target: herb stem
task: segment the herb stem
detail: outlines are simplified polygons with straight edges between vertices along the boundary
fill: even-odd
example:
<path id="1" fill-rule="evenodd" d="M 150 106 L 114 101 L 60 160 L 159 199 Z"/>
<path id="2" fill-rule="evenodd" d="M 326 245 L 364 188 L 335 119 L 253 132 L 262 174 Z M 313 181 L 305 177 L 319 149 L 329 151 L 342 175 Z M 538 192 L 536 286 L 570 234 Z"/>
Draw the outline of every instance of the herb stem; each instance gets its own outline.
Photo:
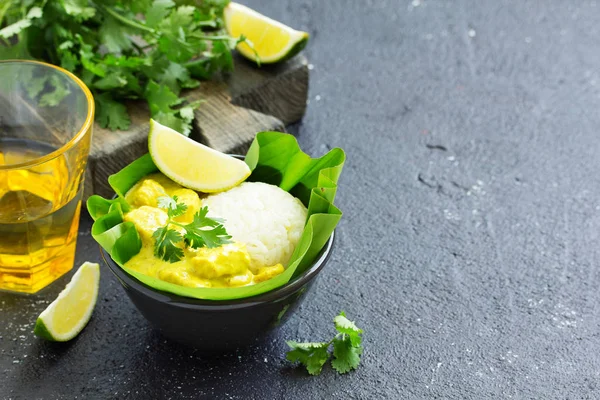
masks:
<path id="1" fill-rule="evenodd" d="M 215 21 L 209 20 L 205 20 L 207 21 L 201 21 L 197 22 L 197 25 L 200 26 L 217 27 L 217 25 Z"/>
<path id="2" fill-rule="evenodd" d="M 185 226 L 182 224 L 177 222 L 170 219 L 169 220 L 167 224 L 167 226 L 171 224 L 185 229 Z"/>
<path id="3" fill-rule="evenodd" d="M 215 36 L 206 35 L 190 34 L 189 37 L 195 38 L 197 39 L 213 41 L 221 40 L 225 40 L 236 39 L 226 35 L 213 35 Z"/>
<path id="4" fill-rule="evenodd" d="M 119 14 L 115 11 L 110 8 L 103 5 L 99 5 L 103 10 L 122 23 L 131 27 L 151 33 L 155 33 L 155 30 L 140 23 L 126 18 Z"/>

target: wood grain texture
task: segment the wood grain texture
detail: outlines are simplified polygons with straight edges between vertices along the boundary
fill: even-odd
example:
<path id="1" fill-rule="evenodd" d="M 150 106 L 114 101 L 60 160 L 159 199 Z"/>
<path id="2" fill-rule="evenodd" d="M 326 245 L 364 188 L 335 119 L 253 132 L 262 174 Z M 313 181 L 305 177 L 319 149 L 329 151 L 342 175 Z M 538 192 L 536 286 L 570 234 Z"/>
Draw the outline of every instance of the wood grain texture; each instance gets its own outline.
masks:
<path id="1" fill-rule="evenodd" d="M 305 112 L 308 89 L 309 76 L 306 58 L 300 55 L 280 65 L 257 67 L 239 57 L 235 57 L 235 70 L 230 76 L 217 81 L 203 82 L 198 88 L 184 94 L 191 101 L 200 99 L 204 101 L 195 112 L 195 119 L 191 138 L 223 152 L 232 153 L 243 153 L 248 147 L 257 132 L 268 130 L 285 131 L 285 125 L 299 120 Z M 86 198 L 94 193 L 109 197 L 113 192 L 107 181 L 108 176 L 114 173 L 147 152 L 147 140 L 149 112 L 144 103 L 133 102 L 128 105 L 132 122 L 130 130 L 114 132 L 94 125 L 94 136 L 86 173 L 84 194 Z"/>
<path id="2" fill-rule="evenodd" d="M 249 108 L 278 118 L 286 125 L 296 122 L 301 119 L 305 112 L 307 104 L 309 74 L 307 59 L 302 56 L 298 56 L 283 64 L 265 65 L 258 68 L 248 61 L 237 55 L 236 60 L 236 68 L 239 74 L 234 74 L 228 82 L 232 97 L 232 103 L 242 107 Z"/>

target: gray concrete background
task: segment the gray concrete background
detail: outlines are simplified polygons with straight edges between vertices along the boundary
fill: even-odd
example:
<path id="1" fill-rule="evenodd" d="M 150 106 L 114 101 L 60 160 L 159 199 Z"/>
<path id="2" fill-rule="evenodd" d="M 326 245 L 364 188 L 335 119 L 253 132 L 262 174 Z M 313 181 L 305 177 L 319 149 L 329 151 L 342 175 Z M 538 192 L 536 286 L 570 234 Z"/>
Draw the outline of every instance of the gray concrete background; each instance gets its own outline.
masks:
<path id="1" fill-rule="evenodd" d="M 124 398 L 310 399 L 331 398 L 371 399 L 426 398 L 463 399 L 512 398 L 598 398 L 600 366 L 599 311 L 600 153 L 600 5 L 593 1 L 291 1 L 251 0 L 245 4 L 313 35 L 305 53 L 312 64 L 310 102 L 304 122 L 291 128 L 306 151 L 318 156 L 335 145 L 344 148 L 348 156 L 337 201 L 344 214 L 334 255 L 304 306 L 280 331 L 247 350 L 213 359 L 163 340 L 136 311 L 113 276 L 103 268 L 100 300 L 88 328 L 69 345 L 43 343 L 31 335 L 34 320 L 67 281 L 67 277 L 34 299 L 0 295 L 0 398 L 82 398 L 91 399 Z M 285 339 L 318 340 L 332 335 L 331 318 L 342 309 L 365 330 L 365 353 L 360 369 L 342 377 L 328 367 L 316 378 L 284 363 Z M 98 249 L 89 234 L 90 220 L 82 217 L 77 259 L 99 261 Z"/>

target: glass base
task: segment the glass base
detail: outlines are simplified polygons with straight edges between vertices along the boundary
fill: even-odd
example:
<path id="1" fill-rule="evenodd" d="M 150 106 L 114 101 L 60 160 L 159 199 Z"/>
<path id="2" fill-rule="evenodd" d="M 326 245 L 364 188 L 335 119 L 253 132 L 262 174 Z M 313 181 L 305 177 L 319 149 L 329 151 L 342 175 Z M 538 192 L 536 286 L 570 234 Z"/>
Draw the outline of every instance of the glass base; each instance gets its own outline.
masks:
<path id="1" fill-rule="evenodd" d="M 74 239 L 71 244 L 63 247 L 58 255 L 51 259 L 43 263 L 38 265 L 34 268 L 26 269 L 0 268 L 0 291 L 4 291 L 31 294 L 35 293 L 42 289 L 72 269 L 74 264 L 76 242 Z"/>

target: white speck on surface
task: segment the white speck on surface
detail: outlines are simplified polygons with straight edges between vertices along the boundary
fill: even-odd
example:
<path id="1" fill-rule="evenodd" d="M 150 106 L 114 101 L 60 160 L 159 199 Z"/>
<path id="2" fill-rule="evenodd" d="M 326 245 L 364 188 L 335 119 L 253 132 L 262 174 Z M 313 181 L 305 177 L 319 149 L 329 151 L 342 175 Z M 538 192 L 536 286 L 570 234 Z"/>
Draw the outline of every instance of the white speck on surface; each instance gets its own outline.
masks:
<path id="1" fill-rule="evenodd" d="M 432 372 L 433 372 L 431 379 L 430 384 L 433 384 L 435 380 L 436 373 L 437 373 L 442 364 L 442 362 L 438 362 L 435 368 L 432 368 Z"/>
<path id="2" fill-rule="evenodd" d="M 484 184 L 481 180 L 477 180 L 475 185 L 472 185 L 470 189 L 467 193 L 467 195 L 471 195 L 472 194 L 476 196 L 483 195 L 485 195 L 485 191 L 482 188 L 483 184 Z"/>
<path id="3" fill-rule="evenodd" d="M 476 31 L 473 29 L 469 29 L 468 34 L 469 37 L 474 38 L 476 35 Z"/>
<path id="4" fill-rule="evenodd" d="M 314 69 L 314 65 L 312 64 L 308 64 L 308 68 L 309 70 L 313 70 Z"/>
<path id="5" fill-rule="evenodd" d="M 268 360 L 265 356 L 264 361 L 265 364 L 266 362 L 267 364 Z"/>
<path id="6" fill-rule="evenodd" d="M 432 40 L 433 38 L 433 34 L 429 33 L 425 35 L 425 39 L 428 40 Z"/>
<path id="7" fill-rule="evenodd" d="M 315 98 L 316 101 L 320 101 L 321 100 L 321 96 L 320 95 L 316 95 Z"/>
<path id="8" fill-rule="evenodd" d="M 414 7 L 419 7 L 421 5 L 421 1 L 419 0 L 413 0 L 411 4 Z"/>
<path id="9" fill-rule="evenodd" d="M 454 213 L 447 209 L 444 209 L 443 211 L 444 215 L 447 220 L 459 221 L 461 219 L 460 216 Z"/>
<path id="10" fill-rule="evenodd" d="M 455 161 L 455 156 L 451 156 L 447 157 L 447 160 L 450 161 Z"/>
<path id="11" fill-rule="evenodd" d="M 17 364 L 20 363 L 20 360 L 13 360 L 13 364 Z"/>
<path id="12" fill-rule="evenodd" d="M 532 42 L 532 38 L 530 37 L 525 37 L 524 41 L 526 42 L 524 43 L 528 43 L 528 44 Z"/>

